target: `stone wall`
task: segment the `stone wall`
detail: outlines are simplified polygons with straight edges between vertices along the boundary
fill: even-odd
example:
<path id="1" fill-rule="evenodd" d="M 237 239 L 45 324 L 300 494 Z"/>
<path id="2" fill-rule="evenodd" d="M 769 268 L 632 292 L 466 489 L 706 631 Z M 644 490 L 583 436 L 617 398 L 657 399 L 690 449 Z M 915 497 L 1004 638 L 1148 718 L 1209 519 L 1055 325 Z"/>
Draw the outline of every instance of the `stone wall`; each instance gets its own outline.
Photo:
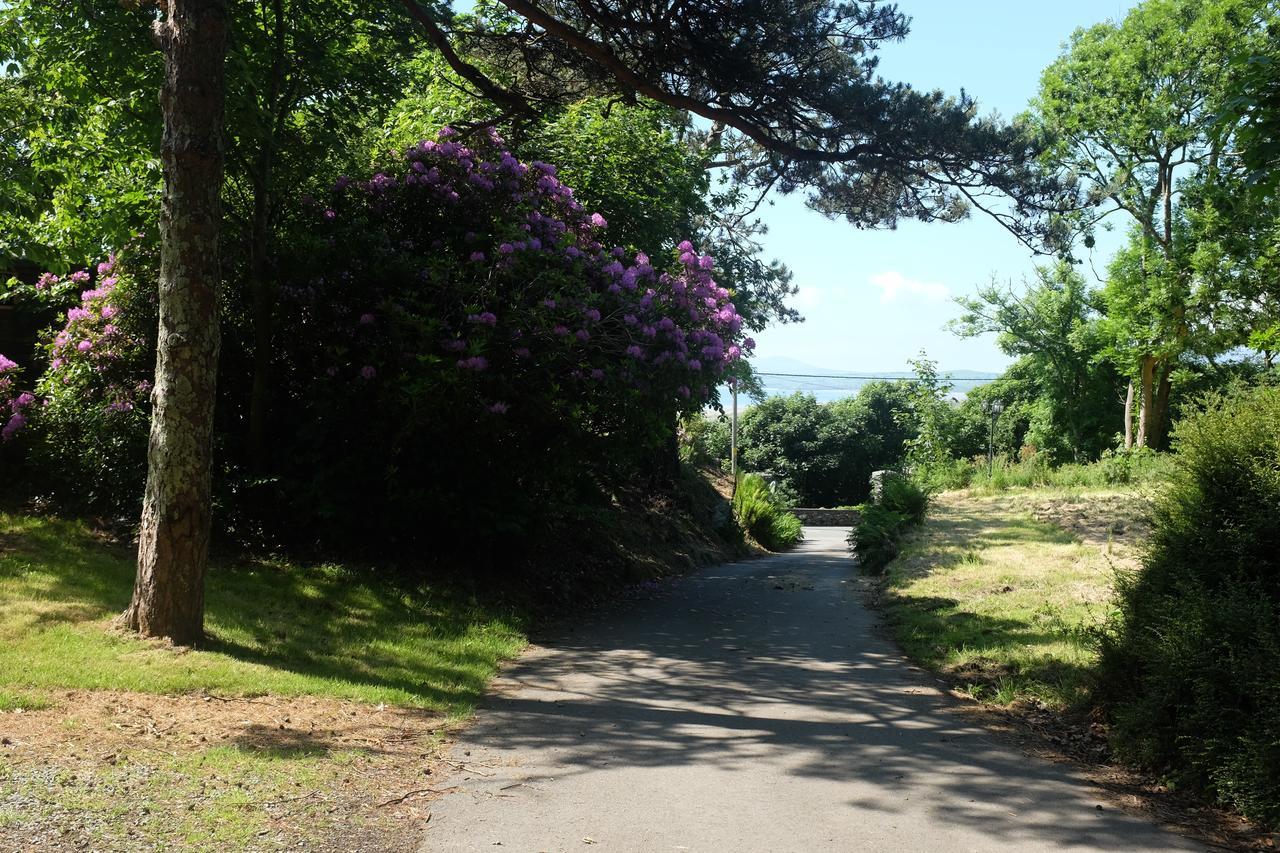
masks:
<path id="1" fill-rule="evenodd" d="M 805 526 L 826 527 L 852 527 L 857 523 L 859 516 L 858 510 L 846 509 L 812 508 L 795 508 L 790 510 Z"/>

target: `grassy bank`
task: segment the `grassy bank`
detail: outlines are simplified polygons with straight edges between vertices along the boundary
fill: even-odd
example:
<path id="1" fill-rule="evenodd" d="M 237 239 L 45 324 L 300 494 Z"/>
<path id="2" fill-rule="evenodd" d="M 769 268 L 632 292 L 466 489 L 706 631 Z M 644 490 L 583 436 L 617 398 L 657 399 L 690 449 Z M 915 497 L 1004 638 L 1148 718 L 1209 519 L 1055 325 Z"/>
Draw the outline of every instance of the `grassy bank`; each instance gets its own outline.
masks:
<path id="1" fill-rule="evenodd" d="M 81 523 L 0 514 L 0 688 L 8 692 L 46 688 L 112 689 L 165 694 L 199 691 L 239 694 L 308 695 L 427 708 L 455 717 L 470 712 L 500 660 L 517 652 L 524 640 L 515 616 L 493 613 L 458 595 L 423 584 L 404 585 L 349 571 L 340 566 L 299 566 L 282 561 L 213 567 L 207 589 L 207 642 L 199 649 L 180 652 L 116 632 L 111 621 L 128 604 L 135 567 L 127 549 L 104 543 Z"/>
<path id="2" fill-rule="evenodd" d="M 1096 655 L 1087 631 L 1101 623 L 1108 612 L 1116 566 L 1132 566 L 1143 535 L 1146 500 L 1134 489 L 1057 489 L 943 493 L 933 501 L 927 522 L 904 541 L 902 552 L 887 570 L 884 609 L 896 639 L 911 658 L 947 676 L 976 697 L 1002 704 L 1032 697 L 1054 708 L 1069 708 L 1084 701 Z"/>
<path id="3" fill-rule="evenodd" d="M 494 611 L 458 593 L 422 583 L 401 583 L 332 565 L 308 566 L 266 561 L 213 567 L 207 586 L 207 642 L 197 649 L 179 649 L 121 634 L 112 620 L 127 605 L 135 566 L 129 549 L 76 522 L 0 513 L 0 847 L 68 849 L 273 849 L 305 840 L 309 849 L 325 849 L 334 833 L 369 833 L 385 849 L 414 847 L 414 802 L 431 788 L 429 773 L 448 730 L 471 711 L 501 661 L 516 654 L 525 642 L 522 623 L 514 614 Z"/>

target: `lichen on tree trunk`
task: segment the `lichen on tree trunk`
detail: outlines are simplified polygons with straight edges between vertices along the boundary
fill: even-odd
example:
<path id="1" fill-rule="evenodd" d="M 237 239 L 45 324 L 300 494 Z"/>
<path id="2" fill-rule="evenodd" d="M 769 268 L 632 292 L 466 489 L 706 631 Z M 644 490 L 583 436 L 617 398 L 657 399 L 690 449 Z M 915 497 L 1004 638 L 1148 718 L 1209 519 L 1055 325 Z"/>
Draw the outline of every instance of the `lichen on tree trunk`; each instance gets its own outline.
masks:
<path id="1" fill-rule="evenodd" d="M 224 69 L 228 27 L 227 0 L 168 0 L 166 17 L 156 28 L 165 56 L 165 75 L 161 96 L 164 125 L 161 153 L 164 187 L 159 229 L 161 248 L 156 372 L 148 456 L 148 473 L 139 538 L 138 569 L 132 601 L 122 620 L 128 627 L 146 636 L 167 638 L 182 645 L 196 642 L 203 634 L 204 586 L 211 518 L 210 492 L 213 412 L 219 341 L 217 295 L 220 273 L 218 246 L 221 217 L 220 198 L 223 170 Z"/>

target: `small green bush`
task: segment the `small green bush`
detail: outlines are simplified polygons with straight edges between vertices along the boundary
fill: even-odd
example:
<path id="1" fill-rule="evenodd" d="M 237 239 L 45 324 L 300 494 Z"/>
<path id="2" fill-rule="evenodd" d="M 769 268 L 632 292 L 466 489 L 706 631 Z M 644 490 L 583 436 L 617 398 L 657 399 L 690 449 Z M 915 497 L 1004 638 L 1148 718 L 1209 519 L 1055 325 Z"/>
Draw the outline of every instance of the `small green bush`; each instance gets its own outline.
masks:
<path id="1" fill-rule="evenodd" d="M 928 493 L 919 483 L 901 476 L 886 476 L 879 493 L 873 501 L 862 507 L 858 524 L 852 530 L 848 540 L 862 568 L 868 572 L 881 573 L 899 552 L 898 542 L 907 529 L 923 522 L 928 507 Z"/>
<path id="2" fill-rule="evenodd" d="M 885 508 L 903 516 L 909 525 L 916 525 L 923 522 L 929 502 L 927 491 L 915 482 L 904 477 L 887 477 L 884 481 L 879 501 Z"/>
<path id="3" fill-rule="evenodd" d="M 1169 485 L 1156 504 L 1151 540 L 1141 570 L 1120 579 L 1117 616 L 1101 637 L 1099 701 L 1112 717 L 1114 746 L 1122 756 L 1163 773 L 1178 784 L 1198 788 L 1263 823 L 1280 826 L 1280 420 L 1280 389 L 1265 388 L 1227 398 L 1218 397 L 1179 423 L 1175 432 L 1176 465 Z"/>
<path id="4" fill-rule="evenodd" d="M 782 550 L 792 546 L 802 538 L 802 525 L 798 518 L 785 510 L 763 477 L 753 474 L 744 474 L 738 479 L 733 502 L 734 511 L 739 523 L 746 532 L 761 545 L 770 550 Z"/>
<path id="5" fill-rule="evenodd" d="M 857 525 L 853 529 L 848 540 L 853 549 L 861 567 L 871 573 L 881 573 L 898 553 L 898 541 L 902 532 L 909 524 L 906 516 L 879 503 L 871 503 L 864 506 Z"/>

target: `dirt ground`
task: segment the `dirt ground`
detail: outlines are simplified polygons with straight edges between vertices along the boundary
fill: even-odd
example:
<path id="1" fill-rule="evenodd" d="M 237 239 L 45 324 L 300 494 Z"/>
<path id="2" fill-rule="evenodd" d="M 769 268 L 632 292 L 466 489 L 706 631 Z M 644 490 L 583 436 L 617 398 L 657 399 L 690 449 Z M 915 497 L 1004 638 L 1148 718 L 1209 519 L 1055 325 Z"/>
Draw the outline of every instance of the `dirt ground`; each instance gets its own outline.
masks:
<path id="1" fill-rule="evenodd" d="M 114 691 L 53 691 L 43 696 L 52 703 L 48 709 L 0 712 L 0 850 L 296 849 L 319 850 L 416 850 L 442 770 L 440 755 L 452 729 L 441 717 L 426 712 L 305 697 L 158 696 Z"/>

